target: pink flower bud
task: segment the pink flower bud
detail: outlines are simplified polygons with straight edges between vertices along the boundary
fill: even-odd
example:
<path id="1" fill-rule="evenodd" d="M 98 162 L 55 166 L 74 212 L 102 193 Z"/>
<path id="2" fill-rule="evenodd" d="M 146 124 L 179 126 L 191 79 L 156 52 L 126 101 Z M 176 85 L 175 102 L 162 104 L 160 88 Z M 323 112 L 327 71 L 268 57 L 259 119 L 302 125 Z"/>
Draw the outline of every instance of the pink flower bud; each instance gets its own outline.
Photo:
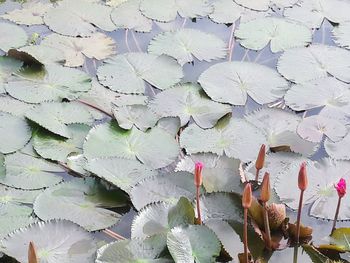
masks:
<path id="1" fill-rule="evenodd" d="M 196 161 L 195 166 L 194 183 L 196 187 L 200 187 L 202 184 L 202 170 L 204 166 L 202 162 L 197 162 Z"/>
<path id="2" fill-rule="evenodd" d="M 341 178 L 337 184 L 335 186 L 336 189 L 339 197 L 342 198 L 346 193 L 346 183 L 345 179 Z"/>
<path id="3" fill-rule="evenodd" d="M 262 144 L 258 154 L 258 156 L 256 160 L 255 166 L 257 170 L 261 170 L 263 168 L 265 160 L 266 148 L 267 147 L 263 144 Z"/>
<path id="4" fill-rule="evenodd" d="M 306 164 L 307 163 L 303 162 L 300 167 L 298 179 L 298 186 L 301 191 L 307 190 L 306 189 L 308 185 L 308 181 L 306 168 Z"/>

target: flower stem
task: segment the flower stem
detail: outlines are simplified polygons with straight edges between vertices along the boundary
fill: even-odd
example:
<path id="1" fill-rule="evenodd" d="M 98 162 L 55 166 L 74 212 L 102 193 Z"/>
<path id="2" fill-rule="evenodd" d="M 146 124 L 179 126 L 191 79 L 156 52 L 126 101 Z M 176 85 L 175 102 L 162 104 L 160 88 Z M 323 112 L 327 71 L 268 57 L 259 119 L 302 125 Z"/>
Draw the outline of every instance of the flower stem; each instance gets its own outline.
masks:
<path id="1" fill-rule="evenodd" d="M 259 175 L 260 169 L 256 169 L 256 173 L 255 180 L 257 183 L 259 179 Z"/>
<path id="2" fill-rule="evenodd" d="M 198 220 L 199 224 L 202 224 L 201 216 L 200 205 L 199 197 L 200 195 L 200 188 L 198 185 L 196 188 L 196 200 L 197 212 Z"/>
<path id="3" fill-rule="evenodd" d="M 300 226 L 301 216 L 303 201 L 304 190 L 301 190 L 300 194 L 299 203 L 297 218 L 297 233 L 296 237 L 297 245 L 299 244 L 300 230 Z"/>
<path id="4" fill-rule="evenodd" d="M 245 262 L 248 263 L 249 263 L 248 250 L 248 235 L 247 231 L 248 223 L 248 208 L 244 208 L 244 223 L 243 236 L 244 250 L 244 254 Z"/>
<path id="5" fill-rule="evenodd" d="M 336 228 L 336 223 L 338 218 L 341 202 L 341 197 L 339 197 L 338 200 L 338 202 L 335 215 L 333 223 L 333 225 L 331 233 L 331 235 Z"/>
<path id="6" fill-rule="evenodd" d="M 267 208 L 266 206 L 266 202 L 263 202 L 263 211 L 264 209 L 263 213 L 264 225 L 265 234 L 266 234 L 267 243 L 266 245 L 268 249 L 271 249 L 271 237 L 269 223 Z"/>

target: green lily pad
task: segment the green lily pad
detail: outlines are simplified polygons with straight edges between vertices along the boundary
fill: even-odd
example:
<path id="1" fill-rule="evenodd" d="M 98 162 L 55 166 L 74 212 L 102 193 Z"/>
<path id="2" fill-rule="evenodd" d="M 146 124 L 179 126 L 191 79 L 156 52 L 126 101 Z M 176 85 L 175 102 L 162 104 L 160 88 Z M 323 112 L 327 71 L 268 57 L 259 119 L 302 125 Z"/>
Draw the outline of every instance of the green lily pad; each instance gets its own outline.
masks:
<path id="1" fill-rule="evenodd" d="M 42 159 L 18 152 L 15 153 L 10 155 L 5 156 L 5 162 L 6 174 L 0 174 L 0 183 L 13 187 L 23 189 L 39 189 L 55 185 L 61 182 L 64 179 L 56 173 L 62 173 L 66 171 L 59 166 L 53 163 L 48 162 Z"/>
<path id="2" fill-rule="evenodd" d="M 334 40 L 339 46 L 344 47 L 348 49 L 350 49 L 350 36 L 349 38 L 350 30 L 350 22 L 343 22 L 333 29 L 333 36 Z"/>
<path id="3" fill-rule="evenodd" d="M 190 154 L 199 153 L 213 153 L 218 155 L 222 155 L 226 154 L 227 157 L 239 159 L 244 162 L 250 161 L 256 159 L 256 154 L 259 150 L 261 145 L 266 143 L 266 136 L 259 129 L 243 119 L 237 119 L 231 118 L 225 124 L 219 123 L 213 128 L 204 130 L 194 124 L 190 125 L 181 133 L 180 142 L 181 147 L 186 149 L 186 152 Z M 242 133 L 243 129 L 245 133 Z"/>
<path id="4" fill-rule="evenodd" d="M 350 143 L 350 133 L 348 133 L 345 137 L 340 140 L 335 142 L 329 138 L 326 138 L 324 142 L 324 147 L 327 153 L 331 158 L 339 160 L 350 160 L 350 156 L 348 151 Z"/>
<path id="5" fill-rule="evenodd" d="M 211 62 L 209 61 L 220 59 L 225 57 L 227 53 L 227 44 L 215 35 L 206 33 L 195 29 L 178 29 L 180 30 L 160 33 L 151 41 L 148 47 L 148 52 L 159 55 L 165 54 L 175 58 L 181 66 L 189 62 L 192 62 L 196 59 L 200 61 L 204 61 Z"/>
<path id="6" fill-rule="evenodd" d="M 71 154 L 81 154 L 84 140 L 90 129 L 90 126 L 82 124 L 71 124 L 67 126 L 67 128 L 72 136 L 71 138 L 65 139 L 55 134 L 50 133 L 43 129 L 40 130 L 34 134 L 33 139 L 33 146 L 36 152 L 43 158 L 58 161 L 65 163 L 67 161 L 67 157 Z"/>
<path id="7" fill-rule="evenodd" d="M 90 36 L 83 38 L 78 38 L 74 37 L 64 36 L 57 34 L 51 34 L 44 38 L 41 42 L 41 46 L 46 46 L 50 47 L 55 48 L 61 51 L 61 55 L 60 59 L 65 61 L 65 66 L 71 67 L 75 67 L 82 66 L 85 62 L 85 57 L 92 59 L 101 60 L 108 58 L 108 57 L 116 54 L 116 44 L 113 39 L 104 34 L 100 33 L 95 33 Z"/>
<path id="8" fill-rule="evenodd" d="M 164 0 L 160 2 L 156 0 L 141 0 L 140 9 L 143 15 L 151 19 L 162 22 L 169 22 L 175 19 L 178 13 L 182 17 L 194 18 L 200 16 L 206 16 L 212 12 L 212 8 L 209 3 L 205 0 L 195 0 L 190 3 L 185 0 Z"/>
<path id="9" fill-rule="evenodd" d="M 13 73 L 19 70 L 21 67 L 23 63 L 22 62 L 12 58 L 3 56 L 0 56 L 0 94 L 5 93 L 6 93 L 4 86 L 7 81 L 7 80 L 11 75 Z"/>
<path id="10" fill-rule="evenodd" d="M 107 228 L 117 223 L 120 217 L 118 213 L 106 209 L 123 206 L 126 204 L 126 200 L 122 193 L 116 190 L 111 189 L 109 190 L 100 183 L 91 178 L 81 179 L 77 178 L 68 182 L 57 185 L 46 190 L 36 198 L 34 205 L 34 212 L 41 220 L 60 219 L 64 219 L 69 220 L 78 224 L 89 231 L 94 231 Z"/>
<path id="11" fill-rule="evenodd" d="M 99 159 L 94 159 L 90 160 L 86 166 L 86 169 L 101 178 L 105 180 L 128 193 L 130 193 L 133 186 L 147 178 L 157 175 L 157 172 L 154 170 L 136 160 L 129 160 L 118 158 L 111 158 L 105 159 L 101 158 Z"/>
<path id="12" fill-rule="evenodd" d="M 251 0 L 235 0 L 235 2 L 247 8 L 249 8 L 258 11 L 267 11 L 270 7 L 275 6 L 279 7 L 280 8 L 290 7 L 294 5 L 294 4 L 298 2 L 298 0 L 263 0 L 259 1 Z"/>
<path id="13" fill-rule="evenodd" d="M 215 262 L 215 258 L 220 254 L 221 247 L 220 243 L 218 239 L 212 230 L 203 225 L 193 226 L 195 225 L 191 225 L 186 227 L 175 227 L 168 233 L 167 238 L 167 247 L 175 262 L 179 263 L 182 262 Z"/>
<path id="14" fill-rule="evenodd" d="M 350 250 L 350 245 L 349 241 L 350 237 L 350 228 L 338 228 L 333 231 L 329 238 L 331 246 L 334 246 L 338 251 L 345 252 L 349 252 Z"/>
<path id="15" fill-rule="evenodd" d="M 212 66 L 201 74 L 198 81 L 211 99 L 220 102 L 229 103 L 235 105 L 245 105 L 247 100 L 247 95 L 248 95 L 259 104 L 264 104 L 272 102 L 284 96 L 284 95 L 288 88 L 288 83 L 272 69 L 259 64 L 248 62 L 239 62 L 228 62 L 218 63 Z"/>
<path id="16" fill-rule="evenodd" d="M 241 23 L 239 27 L 235 32 L 235 36 L 240 39 L 240 44 L 249 49 L 256 50 L 260 50 L 270 43 L 270 48 L 273 53 L 284 51 L 284 50 L 296 47 L 305 46 L 312 42 L 312 33 L 306 26 L 292 20 L 271 17 L 267 17 L 249 21 L 245 23 Z"/>
<path id="17" fill-rule="evenodd" d="M 150 32 L 152 29 L 152 21 L 143 15 L 142 14 L 139 8 L 141 0 L 128 0 L 121 3 L 112 11 L 111 16 L 112 20 L 117 27 L 117 28 L 121 28 L 133 30 L 140 32 Z"/>
<path id="18" fill-rule="evenodd" d="M 143 132 L 134 127 L 130 130 L 124 130 L 119 127 L 115 121 L 111 121 L 94 127 L 89 133 L 84 144 L 84 154 L 88 159 L 104 157 L 118 157 L 133 160 L 137 159 L 143 163 L 153 168 L 159 168 L 164 167 L 172 163 L 177 157 L 179 153 L 179 148 L 174 138 L 162 129 L 156 127 L 147 132 Z"/>
<path id="19" fill-rule="evenodd" d="M 187 83 L 169 89 L 157 94 L 150 103 L 149 106 L 152 110 L 162 117 L 173 117 L 178 116 L 181 121 L 181 126 L 186 125 L 192 117 L 199 126 L 203 128 L 212 128 L 220 118 L 231 111 L 231 106 L 226 105 L 211 101 L 205 94 L 199 85 Z"/>
<path id="20" fill-rule="evenodd" d="M 0 219 L 0 239 L 2 239 L 9 235 L 11 233 L 21 228 L 23 228 L 38 221 L 38 220 L 26 215 L 20 216 L 22 215 L 18 215 L 14 216 L 7 216 L 5 217 L 1 216 Z"/>
<path id="21" fill-rule="evenodd" d="M 0 110 L 1 112 L 5 112 L 13 115 L 19 117 L 23 118 L 26 112 L 33 108 L 33 105 L 31 104 L 26 103 L 19 100 L 17 100 L 7 95 L 0 95 Z"/>
<path id="22" fill-rule="evenodd" d="M 71 222 L 63 220 L 57 221 L 39 222 L 18 230 L 2 240 L 0 245 L 4 253 L 16 259 L 21 262 L 27 262 L 28 256 L 28 248 L 29 242 L 33 242 L 36 248 L 38 260 L 43 263 L 48 262 L 57 263 L 64 262 L 81 263 L 79 262 L 93 263 L 95 258 L 95 254 L 97 246 L 91 234 L 87 232 L 77 225 Z"/>
<path id="23" fill-rule="evenodd" d="M 109 87 L 111 90 L 123 93 L 144 93 L 146 82 L 157 88 L 162 90 L 170 87 L 179 82 L 183 76 L 183 73 L 181 67 L 174 60 L 167 56 L 158 56 L 146 53 L 127 53 L 107 59 L 104 64 L 99 67 L 97 71 L 98 81 L 105 86 Z"/>
<path id="24" fill-rule="evenodd" d="M 88 124 L 94 121 L 91 115 L 87 109 L 81 104 L 75 103 L 54 103 L 43 103 L 37 106 L 33 109 L 27 112 L 25 116 L 32 121 L 36 123 L 55 134 L 59 135 L 65 138 L 72 138 L 72 134 L 68 128 L 68 124 L 84 123 Z"/>
<path id="25" fill-rule="evenodd" d="M 12 48 L 17 48 L 26 45 L 28 38 L 28 37 L 25 31 L 20 27 L 16 25 L 3 22 L 0 22 L 0 35 L 2 36 L 0 40 L 0 50 L 4 51 L 5 52 Z"/>
<path id="26" fill-rule="evenodd" d="M 23 71 L 15 76 L 8 79 L 8 82 L 5 86 L 6 91 L 13 97 L 20 100 L 30 103 L 39 103 L 47 101 L 62 101 L 62 99 L 66 99 L 73 100 L 79 97 L 81 93 L 89 91 L 91 87 L 91 79 L 85 72 L 78 70 L 55 65 L 47 65 L 45 68 L 45 76 L 42 78 L 37 75 L 30 72 Z"/>

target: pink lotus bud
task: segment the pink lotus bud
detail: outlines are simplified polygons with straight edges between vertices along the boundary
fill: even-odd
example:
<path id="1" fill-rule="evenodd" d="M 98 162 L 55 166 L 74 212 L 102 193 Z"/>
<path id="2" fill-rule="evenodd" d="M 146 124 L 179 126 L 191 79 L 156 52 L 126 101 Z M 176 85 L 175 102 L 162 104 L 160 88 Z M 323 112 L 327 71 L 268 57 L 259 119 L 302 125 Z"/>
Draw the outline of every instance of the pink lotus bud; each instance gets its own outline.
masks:
<path id="1" fill-rule="evenodd" d="M 257 170 L 261 170 L 263 168 L 265 160 L 266 148 L 265 150 L 266 146 L 263 144 L 262 144 L 260 149 L 259 152 L 258 156 L 256 160 L 255 166 Z"/>
<path id="2" fill-rule="evenodd" d="M 243 208 L 250 208 L 252 203 L 252 192 L 251 185 L 249 182 L 245 187 L 243 193 L 242 200 L 242 204 Z"/>
<path id="3" fill-rule="evenodd" d="M 308 185 L 308 181 L 306 167 L 306 162 L 303 162 L 300 167 L 298 179 L 298 186 L 301 191 L 307 190 L 306 189 Z"/>
<path id="4" fill-rule="evenodd" d="M 345 179 L 341 178 L 337 184 L 335 186 L 336 189 L 339 197 L 342 198 L 346 193 L 346 183 Z"/>
<path id="5" fill-rule="evenodd" d="M 202 170 L 204 166 L 202 162 L 197 162 L 196 161 L 195 166 L 194 183 L 196 187 L 200 187 L 202 184 Z"/>

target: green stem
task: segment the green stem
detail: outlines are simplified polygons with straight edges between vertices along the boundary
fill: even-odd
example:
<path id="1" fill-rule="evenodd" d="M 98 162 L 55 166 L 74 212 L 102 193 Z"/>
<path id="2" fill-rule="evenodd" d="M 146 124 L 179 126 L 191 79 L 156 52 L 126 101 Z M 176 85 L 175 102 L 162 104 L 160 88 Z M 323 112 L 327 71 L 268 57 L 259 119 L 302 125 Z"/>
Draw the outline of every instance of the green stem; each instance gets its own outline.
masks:
<path id="1" fill-rule="evenodd" d="M 256 169 L 256 173 L 255 180 L 257 183 L 259 179 L 259 175 L 260 169 Z"/>
<path id="2" fill-rule="evenodd" d="M 201 215 L 200 206 L 200 202 L 199 198 L 200 194 L 200 188 L 198 185 L 196 188 L 196 196 L 197 212 L 198 220 L 199 224 L 202 224 Z"/>
<path id="3" fill-rule="evenodd" d="M 336 223 L 338 218 L 341 202 L 341 197 L 339 197 L 338 200 L 338 202 L 335 215 L 333 223 L 333 225 L 331 233 L 331 235 L 336 228 Z"/>
<path id="4" fill-rule="evenodd" d="M 263 208 L 264 212 L 263 214 L 264 224 L 264 228 L 267 240 L 266 239 L 267 243 L 266 245 L 269 250 L 271 249 L 271 237 L 269 224 L 268 213 L 266 203 L 267 202 L 263 202 Z"/>
<path id="5" fill-rule="evenodd" d="M 297 247 L 299 245 L 300 229 L 301 214 L 302 210 L 303 200 L 304 191 L 302 189 L 300 193 L 299 204 L 297 218 L 297 233 L 296 237 L 297 245 L 296 243 Z"/>
<path id="6" fill-rule="evenodd" d="M 246 208 L 244 208 L 244 224 L 243 235 L 244 251 L 245 262 L 248 263 L 249 263 L 248 250 L 248 235 L 247 231 L 248 223 L 248 209 Z"/>

